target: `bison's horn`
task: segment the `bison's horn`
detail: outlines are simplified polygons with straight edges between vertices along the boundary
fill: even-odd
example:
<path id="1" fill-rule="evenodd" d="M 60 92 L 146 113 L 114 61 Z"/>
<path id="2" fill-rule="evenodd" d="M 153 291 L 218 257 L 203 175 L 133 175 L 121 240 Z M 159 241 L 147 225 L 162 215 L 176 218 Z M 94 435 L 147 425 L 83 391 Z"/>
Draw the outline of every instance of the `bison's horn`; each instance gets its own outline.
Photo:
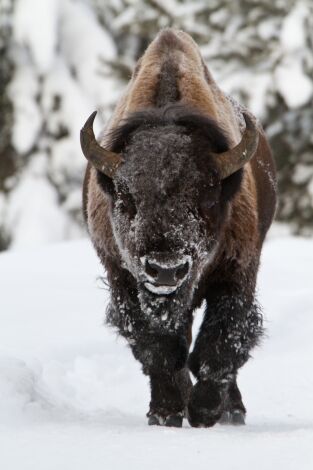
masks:
<path id="1" fill-rule="evenodd" d="M 87 159 L 95 168 L 109 177 L 113 178 L 116 172 L 116 171 L 123 161 L 122 157 L 120 155 L 110 151 L 100 146 L 96 140 L 93 130 L 93 123 L 97 113 L 95 110 L 91 115 L 86 122 L 80 133 L 80 138 L 81 146 L 83 153 Z"/>
<path id="2" fill-rule="evenodd" d="M 241 140 L 234 148 L 219 154 L 215 153 L 216 162 L 220 176 L 223 179 L 229 176 L 244 166 L 253 156 L 257 148 L 259 136 L 258 130 L 255 123 L 248 114 L 244 113 L 243 115 L 246 123 L 246 127 Z"/>

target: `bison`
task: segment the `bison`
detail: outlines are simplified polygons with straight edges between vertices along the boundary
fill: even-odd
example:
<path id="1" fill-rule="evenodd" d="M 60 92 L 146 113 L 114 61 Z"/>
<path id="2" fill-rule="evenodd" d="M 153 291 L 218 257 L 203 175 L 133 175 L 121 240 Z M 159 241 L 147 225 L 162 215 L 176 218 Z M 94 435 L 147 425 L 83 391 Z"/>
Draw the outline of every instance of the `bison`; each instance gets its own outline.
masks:
<path id="1" fill-rule="evenodd" d="M 238 370 L 249 358 L 251 349 L 258 344 L 263 333 L 262 314 L 255 295 L 256 281 L 262 245 L 273 218 L 276 204 L 275 168 L 270 148 L 261 125 L 250 112 L 220 90 L 204 62 L 197 46 L 189 34 L 167 28 L 155 38 L 137 64 L 125 93 L 118 104 L 109 124 L 97 143 L 92 127 L 96 112 L 92 114 L 81 131 L 81 147 L 88 162 L 83 189 L 84 213 L 92 242 L 106 271 L 110 290 L 110 301 L 107 311 L 107 320 L 127 341 L 135 358 L 142 364 L 143 372 L 149 376 L 151 388 L 150 408 L 147 414 L 149 424 L 181 427 L 184 415 L 193 427 L 210 427 L 218 421 L 244 425 L 246 412 L 236 380 Z M 191 333 L 194 311 L 204 303 L 204 317 L 191 353 Z M 189 370 L 196 379 L 194 385 L 190 379 Z"/>

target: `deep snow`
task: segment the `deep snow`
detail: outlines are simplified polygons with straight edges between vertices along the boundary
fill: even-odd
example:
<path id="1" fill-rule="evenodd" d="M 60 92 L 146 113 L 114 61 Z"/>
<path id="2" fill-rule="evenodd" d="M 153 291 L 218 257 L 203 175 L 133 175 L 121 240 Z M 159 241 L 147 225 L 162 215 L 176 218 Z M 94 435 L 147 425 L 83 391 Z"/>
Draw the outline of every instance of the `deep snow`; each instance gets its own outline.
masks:
<path id="1" fill-rule="evenodd" d="M 210 429 L 192 429 L 185 422 L 182 430 L 147 426 L 145 415 L 149 400 L 147 380 L 122 340 L 102 324 L 108 294 L 96 277 L 103 273 L 88 241 L 77 241 L 43 247 L 36 251 L 4 253 L 0 257 L 0 468 L 6 470 L 70 470 L 88 469 L 92 470 L 191 469 L 265 469 L 304 470 L 313 468 L 313 384 L 312 371 L 313 349 L 313 241 L 280 236 L 269 240 L 265 247 L 259 279 L 259 294 L 266 314 L 267 337 L 240 374 L 239 381 L 248 410 L 247 425 L 239 428 L 218 425 Z"/>

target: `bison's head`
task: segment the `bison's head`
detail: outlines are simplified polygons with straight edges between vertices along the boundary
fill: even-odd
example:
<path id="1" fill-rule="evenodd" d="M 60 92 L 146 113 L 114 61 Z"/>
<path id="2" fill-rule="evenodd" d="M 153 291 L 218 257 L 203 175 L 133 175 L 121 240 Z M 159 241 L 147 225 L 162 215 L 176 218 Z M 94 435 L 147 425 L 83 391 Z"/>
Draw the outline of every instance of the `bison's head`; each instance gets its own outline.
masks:
<path id="1" fill-rule="evenodd" d="M 172 105 L 165 108 L 145 111 L 131 115 L 112 135 L 110 152 L 97 145 L 92 129 L 93 114 L 82 130 L 82 147 L 86 157 L 98 171 L 98 182 L 111 201 L 111 219 L 115 237 L 124 265 L 136 279 L 141 300 L 146 306 L 157 298 L 165 302 L 187 302 L 206 266 L 212 262 L 218 247 L 220 230 L 227 215 L 228 203 L 240 186 L 243 165 L 252 157 L 257 145 L 257 130 L 249 117 L 245 115 L 246 129 L 241 141 L 234 149 L 230 150 L 226 134 L 215 121 L 180 105 Z"/>

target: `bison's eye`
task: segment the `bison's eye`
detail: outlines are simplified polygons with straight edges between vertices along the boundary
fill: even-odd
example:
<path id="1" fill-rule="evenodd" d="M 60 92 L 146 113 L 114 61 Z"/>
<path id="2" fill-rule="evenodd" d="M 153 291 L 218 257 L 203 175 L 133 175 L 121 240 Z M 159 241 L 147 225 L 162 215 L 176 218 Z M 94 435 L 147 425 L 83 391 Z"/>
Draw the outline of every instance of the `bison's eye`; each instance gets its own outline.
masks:
<path id="1" fill-rule="evenodd" d="M 121 193 L 123 194 L 119 194 L 118 201 L 117 199 L 116 205 L 120 212 L 127 215 L 130 219 L 134 218 L 137 212 L 135 203 L 131 194 L 126 194 Z"/>
<path id="2" fill-rule="evenodd" d="M 115 191 L 114 189 L 114 185 L 112 179 L 108 177 L 102 173 L 98 171 L 97 172 L 97 180 L 100 186 L 105 193 L 111 195 L 109 196 L 114 196 Z"/>
<path id="3" fill-rule="evenodd" d="M 200 208 L 201 214 L 205 217 L 209 216 L 211 212 L 211 211 L 217 203 L 217 199 L 215 198 L 204 198 L 200 203 Z"/>

